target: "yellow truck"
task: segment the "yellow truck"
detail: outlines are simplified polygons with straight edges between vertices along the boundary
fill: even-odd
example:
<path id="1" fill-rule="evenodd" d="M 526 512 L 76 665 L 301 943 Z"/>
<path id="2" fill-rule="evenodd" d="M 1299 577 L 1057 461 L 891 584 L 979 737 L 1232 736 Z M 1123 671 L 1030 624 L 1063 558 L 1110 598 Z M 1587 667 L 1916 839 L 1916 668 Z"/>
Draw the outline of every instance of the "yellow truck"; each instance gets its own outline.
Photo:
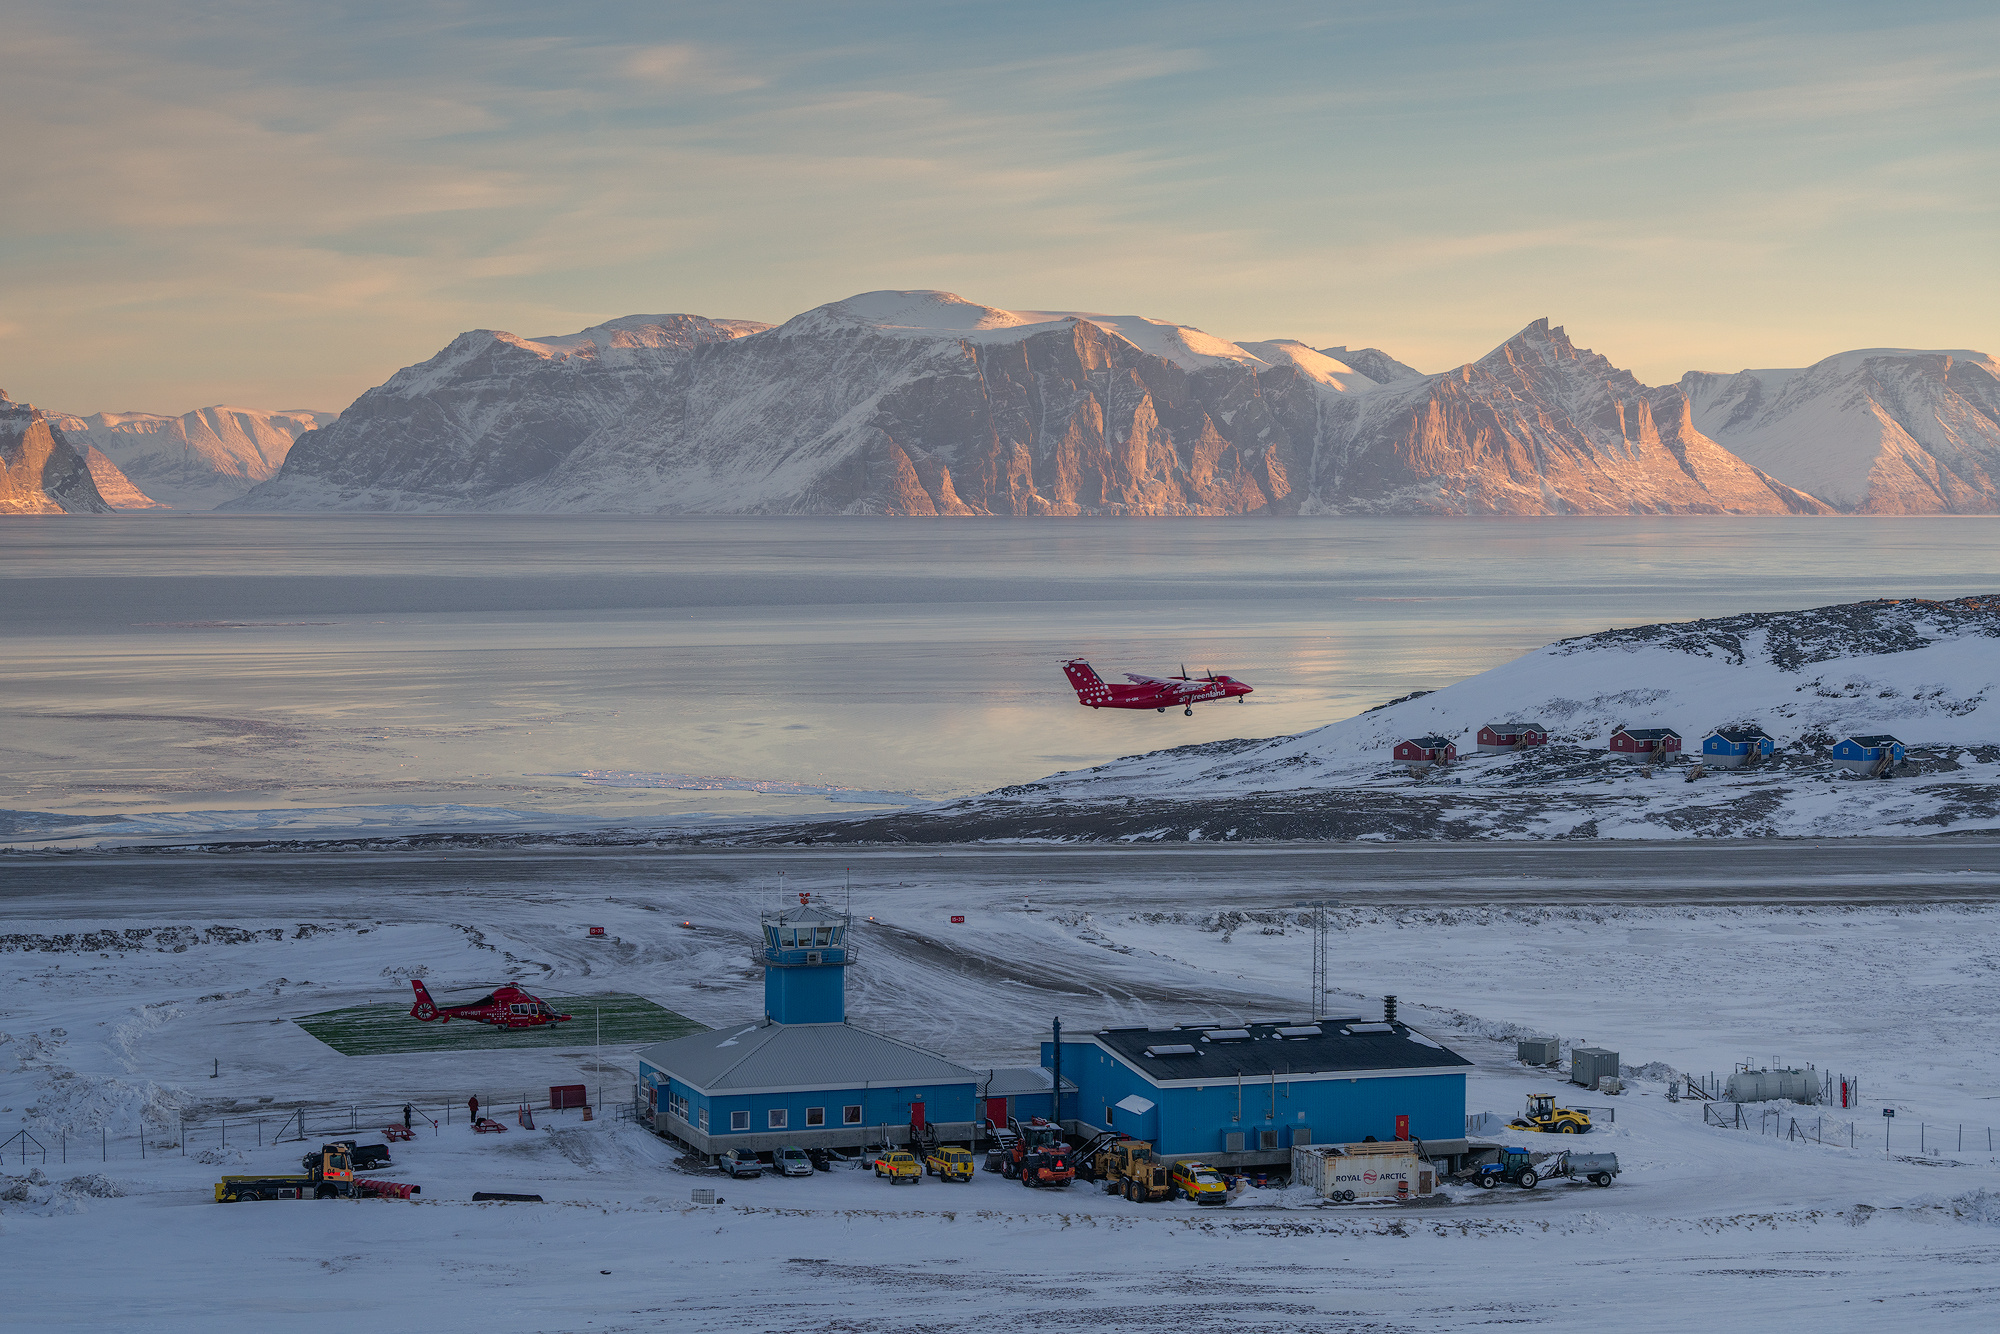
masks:
<path id="1" fill-rule="evenodd" d="M 970 1182 L 973 1178 L 976 1166 L 974 1157 L 967 1149 L 951 1146 L 944 1146 L 931 1151 L 924 1160 L 924 1172 L 947 1182 L 956 1181 Z"/>
<path id="2" fill-rule="evenodd" d="M 911 1184 L 920 1184 L 923 1173 L 922 1166 L 913 1154 L 902 1151 L 895 1151 L 881 1154 L 874 1162 L 874 1173 L 879 1178 L 887 1178 L 893 1184 L 900 1184 L 905 1181 Z"/>
<path id="3" fill-rule="evenodd" d="M 1200 1205 L 1223 1205 L 1227 1203 L 1228 1182 L 1215 1168 L 1201 1161 L 1183 1161 L 1175 1163 L 1171 1175 L 1172 1188 L 1177 1197 L 1184 1196 Z"/>

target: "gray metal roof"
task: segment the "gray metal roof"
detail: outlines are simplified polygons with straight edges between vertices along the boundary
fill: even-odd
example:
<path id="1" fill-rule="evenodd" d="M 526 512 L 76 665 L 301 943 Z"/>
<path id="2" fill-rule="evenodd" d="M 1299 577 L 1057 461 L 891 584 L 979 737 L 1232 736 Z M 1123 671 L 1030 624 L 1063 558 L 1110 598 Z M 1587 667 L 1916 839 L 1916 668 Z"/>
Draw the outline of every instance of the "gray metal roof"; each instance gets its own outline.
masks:
<path id="1" fill-rule="evenodd" d="M 1317 1025 L 1248 1024 L 1249 1039 L 1212 1041 L 1202 1027 L 1170 1030 L 1140 1028 L 1105 1030 L 1095 1037 L 1132 1067 L 1157 1081 L 1232 1079 L 1236 1077 L 1300 1076 L 1351 1070 L 1387 1070 L 1469 1066 L 1474 1063 L 1402 1025 L 1359 1020 L 1327 1020 Z M 1147 1049 L 1191 1047 L 1193 1051 L 1147 1056 Z M 1295 1033 L 1314 1027 L 1320 1028 L 1319 1036 L 1279 1036 L 1280 1028 Z"/>
<path id="2" fill-rule="evenodd" d="M 1851 735 L 1844 739 L 1868 748 L 1878 748 L 1884 746 L 1901 745 L 1900 740 L 1888 734 L 1874 734 L 1872 735 Z"/>
<path id="3" fill-rule="evenodd" d="M 1680 734 L 1674 729 L 1668 727 L 1640 728 L 1622 727 L 1614 731 L 1613 736 L 1623 734 L 1637 740 L 1656 740 L 1669 736 L 1680 739 Z"/>
<path id="4" fill-rule="evenodd" d="M 1406 739 L 1406 743 L 1428 750 L 1442 750 L 1455 744 L 1451 740 L 1437 735 L 1433 734 L 1424 736 Z"/>
<path id="5" fill-rule="evenodd" d="M 1053 1076 L 1052 1070 L 1041 1067 L 996 1067 L 982 1072 L 980 1096 L 993 1098 L 1004 1097 L 1046 1095 L 1051 1091 Z M 1065 1093 L 1076 1092 L 1076 1084 L 1066 1077 L 1063 1081 Z"/>
<path id="6" fill-rule="evenodd" d="M 1487 723 L 1488 729 L 1500 734 L 1518 733 L 1526 731 L 1545 733 L 1547 729 L 1538 723 L 1517 721 Z"/>
<path id="7" fill-rule="evenodd" d="M 910 1086 L 932 1084 L 976 1083 L 979 1073 L 912 1045 L 846 1024 L 781 1025 L 762 1019 L 648 1046 L 639 1052 L 641 1060 L 706 1093 L 854 1088 L 866 1085 Z"/>

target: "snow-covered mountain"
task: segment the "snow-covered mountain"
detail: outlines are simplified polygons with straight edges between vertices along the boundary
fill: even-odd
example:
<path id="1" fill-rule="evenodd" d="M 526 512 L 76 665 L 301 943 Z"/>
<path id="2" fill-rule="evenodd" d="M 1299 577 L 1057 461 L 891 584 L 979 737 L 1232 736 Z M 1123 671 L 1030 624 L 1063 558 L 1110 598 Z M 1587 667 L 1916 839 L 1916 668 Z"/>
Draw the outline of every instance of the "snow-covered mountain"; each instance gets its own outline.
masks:
<path id="1" fill-rule="evenodd" d="M 1680 383 L 1691 402 L 1694 424 L 1703 432 L 1759 468 L 1846 511 L 1870 514 L 1988 513 L 2000 512 L 2000 363 L 1980 352 L 1873 349 L 1840 353 L 1805 369 L 1745 370 L 1733 375 L 1691 371 Z"/>
<path id="2" fill-rule="evenodd" d="M 112 509 L 99 492 L 82 450 L 72 446 L 60 428 L 51 423 L 41 410 L 12 400 L 4 391 L 0 391 L 0 514 L 104 513 Z"/>
<path id="3" fill-rule="evenodd" d="M 332 425 L 301 438 L 280 473 L 229 508 L 1052 515 L 1184 515 L 1262 513 L 1819 513 L 1827 507 L 1751 468 L 1694 430 L 1678 388 L 1650 389 L 1539 320 L 1477 363 L 1426 377 L 1374 348 L 1339 358 L 1290 339 L 1238 344 L 1151 317 L 998 309 L 938 291 L 881 291 L 827 304 L 774 327 L 687 315 L 630 317 L 567 336 L 529 339 L 477 330 L 363 396 Z"/>
<path id="4" fill-rule="evenodd" d="M 51 413 L 51 421 L 77 448 L 96 448 L 130 480 L 144 505 L 115 500 L 117 508 L 141 508 L 156 505 L 181 509 L 207 509 L 245 494 L 252 486 L 275 475 L 298 435 L 331 422 L 337 414 L 304 410 L 271 411 L 215 405 L 176 416 L 136 412 L 98 413 L 87 416 Z"/>
<path id="5" fill-rule="evenodd" d="M 162 509 L 170 507 L 149 497 L 136 486 L 122 470 L 94 445 L 85 450 L 86 465 L 101 496 L 112 508 L 120 510 Z"/>

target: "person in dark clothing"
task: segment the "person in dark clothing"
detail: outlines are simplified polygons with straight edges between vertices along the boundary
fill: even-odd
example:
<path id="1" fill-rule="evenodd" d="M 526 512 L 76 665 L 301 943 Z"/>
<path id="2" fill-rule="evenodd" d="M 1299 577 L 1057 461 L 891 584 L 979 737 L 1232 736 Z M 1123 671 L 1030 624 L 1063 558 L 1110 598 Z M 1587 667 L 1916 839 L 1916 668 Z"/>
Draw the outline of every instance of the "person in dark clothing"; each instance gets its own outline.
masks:
<path id="1" fill-rule="evenodd" d="M 470 1117 L 473 1124 L 477 1124 L 479 1117 L 479 1101 L 476 1095 L 469 1097 L 468 1104 Z"/>
<path id="2" fill-rule="evenodd" d="M 412 1105 L 406 1102 L 402 1107 L 403 1125 L 407 1131 L 412 1128 L 413 1109 Z"/>

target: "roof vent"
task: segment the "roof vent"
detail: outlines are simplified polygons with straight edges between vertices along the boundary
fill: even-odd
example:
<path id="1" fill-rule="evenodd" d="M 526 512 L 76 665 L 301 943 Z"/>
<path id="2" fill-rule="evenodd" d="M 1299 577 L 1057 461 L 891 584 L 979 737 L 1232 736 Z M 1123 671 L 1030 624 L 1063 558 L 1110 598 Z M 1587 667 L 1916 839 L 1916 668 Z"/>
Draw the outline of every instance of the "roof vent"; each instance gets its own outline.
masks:
<path id="1" fill-rule="evenodd" d="M 1210 1029 L 1204 1033 L 1204 1040 L 1212 1042 L 1237 1041 L 1249 1040 L 1252 1035 L 1248 1029 L 1235 1028 L 1233 1029 Z"/>
<path id="2" fill-rule="evenodd" d="M 1385 1022 L 1374 1022 L 1372 1023 L 1354 1023 L 1347 1026 L 1347 1032 L 1355 1034 L 1380 1033 L 1394 1032 L 1394 1026 Z"/>
<path id="3" fill-rule="evenodd" d="M 1317 1025 L 1280 1027 L 1275 1030 L 1277 1035 L 1283 1038 L 1304 1038 L 1322 1036 L 1323 1030 Z"/>
<path id="4" fill-rule="evenodd" d="M 1145 1056 L 1156 1058 L 1170 1056 L 1196 1055 L 1196 1048 L 1189 1044 L 1162 1044 L 1146 1047 Z"/>

